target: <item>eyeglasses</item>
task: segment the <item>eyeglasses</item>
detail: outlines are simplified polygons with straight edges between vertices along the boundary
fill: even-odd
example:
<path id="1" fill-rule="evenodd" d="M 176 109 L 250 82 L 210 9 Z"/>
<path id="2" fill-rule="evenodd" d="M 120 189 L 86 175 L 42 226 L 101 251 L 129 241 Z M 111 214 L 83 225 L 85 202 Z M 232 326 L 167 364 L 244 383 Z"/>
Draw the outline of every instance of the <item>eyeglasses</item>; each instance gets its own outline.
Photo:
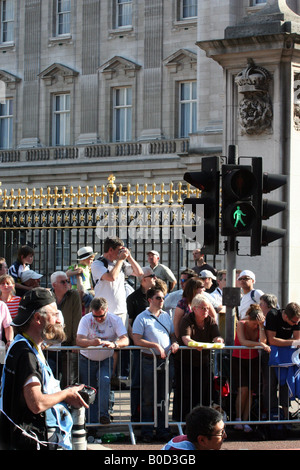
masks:
<path id="1" fill-rule="evenodd" d="M 226 435 L 226 431 L 225 426 L 221 431 L 220 433 L 214 434 L 208 434 L 205 436 L 210 437 L 224 437 L 225 433 Z"/>
<path id="2" fill-rule="evenodd" d="M 144 280 L 146 278 L 156 278 L 156 275 L 155 274 L 151 274 L 147 276 L 144 276 Z"/>
<path id="3" fill-rule="evenodd" d="M 243 281 L 246 281 L 252 279 L 249 277 L 242 277 L 237 280 Z"/>
<path id="4" fill-rule="evenodd" d="M 61 280 L 60 283 L 64 285 L 66 284 L 70 284 L 70 281 L 68 280 Z"/>
<path id="5" fill-rule="evenodd" d="M 160 300 L 164 300 L 164 297 L 156 296 L 155 299 Z"/>

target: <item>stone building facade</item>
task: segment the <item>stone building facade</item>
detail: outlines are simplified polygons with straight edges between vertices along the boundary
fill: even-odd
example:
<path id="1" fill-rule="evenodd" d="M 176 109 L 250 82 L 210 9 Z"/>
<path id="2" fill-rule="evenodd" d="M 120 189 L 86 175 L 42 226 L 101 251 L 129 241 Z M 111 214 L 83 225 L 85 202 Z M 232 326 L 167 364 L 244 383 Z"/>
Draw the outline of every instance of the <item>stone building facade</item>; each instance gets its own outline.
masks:
<path id="1" fill-rule="evenodd" d="M 0 159 L 2 188 L 70 187 L 105 184 L 111 172 L 121 184 L 181 182 L 185 171 L 199 169 L 201 155 L 226 155 L 229 144 L 236 144 L 243 155 L 264 157 L 264 169 L 271 172 L 283 172 L 282 155 L 274 145 L 276 138 L 274 131 L 252 136 L 241 132 L 237 112 L 241 96 L 234 78 L 246 68 L 248 58 L 272 74 L 271 95 L 275 113 L 282 112 L 282 95 L 278 88 L 285 85 L 277 80 L 279 71 L 262 45 L 263 28 L 274 24 L 274 13 L 281 26 L 291 19 L 295 23 L 300 10 L 300 0 L 209 0 L 1 0 L 0 49 L 0 95 L 1 100 Z M 293 278 L 290 269 L 282 269 L 287 257 L 280 242 L 274 247 L 267 247 L 260 258 L 238 257 L 237 268 L 250 268 L 259 273 L 257 285 L 265 291 L 274 291 L 284 301 L 299 290 L 296 283 L 293 293 L 283 295 L 282 277 Z M 215 260 L 217 267 L 227 267 L 224 255 Z M 272 10 L 272 20 L 260 21 L 268 9 Z M 263 25 L 261 30 L 252 29 L 257 22 Z M 253 37 L 251 48 L 244 37 Z M 294 254 L 300 254 L 296 242 Z M 267 47 L 274 50 L 275 42 Z M 273 275 L 268 279 L 269 270 Z"/>

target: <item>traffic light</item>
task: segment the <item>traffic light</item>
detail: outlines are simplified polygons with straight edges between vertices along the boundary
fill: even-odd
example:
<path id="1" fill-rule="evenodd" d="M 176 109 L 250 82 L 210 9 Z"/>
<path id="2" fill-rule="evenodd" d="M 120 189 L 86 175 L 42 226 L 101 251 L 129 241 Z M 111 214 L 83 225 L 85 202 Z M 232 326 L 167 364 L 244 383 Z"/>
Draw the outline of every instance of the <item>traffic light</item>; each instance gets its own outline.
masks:
<path id="1" fill-rule="evenodd" d="M 222 223 L 221 234 L 224 236 L 250 236 L 252 228 L 256 221 L 257 215 L 255 200 L 258 188 L 258 183 L 256 175 L 251 165 L 224 164 L 222 167 Z"/>
<path id="2" fill-rule="evenodd" d="M 220 198 L 220 157 L 203 157 L 201 171 L 197 172 L 188 172 L 184 174 L 184 180 L 201 191 L 200 197 L 185 198 L 184 205 L 190 204 L 193 208 L 195 214 L 197 205 L 204 205 L 204 236 L 202 240 L 198 240 L 202 245 L 201 251 L 206 254 L 219 254 L 219 220 Z"/>
<path id="3" fill-rule="evenodd" d="M 253 233 L 251 239 L 251 256 L 261 255 L 261 246 L 267 246 L 271 243 L 279 239 L 284 237 L 286 233 L 285 229 L 263 226 L 262 221 Z M 269 193 L 287 184 L 287 176 L 278 174 L 261 173 L 261 178 L 262 194 Z M 287 202 L 277 201 L 271 201 L 267 199 L 263 199 L 261 194 L 261 220 L 267 220 L 271 217 L 285 210 L 287 206 Z"/>

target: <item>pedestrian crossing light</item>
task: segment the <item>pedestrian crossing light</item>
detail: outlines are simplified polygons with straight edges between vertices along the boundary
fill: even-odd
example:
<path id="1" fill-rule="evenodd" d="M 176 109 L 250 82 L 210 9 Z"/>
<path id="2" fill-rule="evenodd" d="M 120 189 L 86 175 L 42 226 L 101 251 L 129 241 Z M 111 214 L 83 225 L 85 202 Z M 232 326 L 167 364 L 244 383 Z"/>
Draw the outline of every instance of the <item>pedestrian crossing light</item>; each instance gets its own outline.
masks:
<path id="1" fill-rule="evenodd" d="M 184 180 L 202 192 L 198 195 L 201 197 L 189 197 L 184 200 L 184 205 L 191 205 L 193 213 L 197 213 L 197 206 L 201 208 L 204 216 L 202 222 L 202 231 L 203 235 L 199 241 L 195 236 L 195 240 L 200 243 L 202 253 L 215 255 L 219 253 L 219 234 L 220 212 L 220 157 L 214 156 L 210 157 L 203 157 L 201 160 L 202 164 L 201 171 L 195 172 L 186 172 L 184 175 Z M 196 229 L 200 228 L 196 217 Z"/>
<path id="2" fill-rule="evenodd" d="M 257 212 L 254 204 L 253 199 L 257 190 L 257 180 L 251 165 L 244 165 L 226 164 L 222 166 L 222 223 L 221 234 L 224 236 L 248 236 L 257 216 Z"/>

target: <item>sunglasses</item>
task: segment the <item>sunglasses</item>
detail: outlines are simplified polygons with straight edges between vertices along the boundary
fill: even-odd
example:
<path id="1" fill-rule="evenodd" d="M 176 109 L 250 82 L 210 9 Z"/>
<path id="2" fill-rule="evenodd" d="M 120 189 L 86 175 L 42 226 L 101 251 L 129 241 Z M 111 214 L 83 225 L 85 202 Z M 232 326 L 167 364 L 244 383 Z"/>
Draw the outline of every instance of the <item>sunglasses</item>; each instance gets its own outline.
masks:
<path id="1" fill-rule="evenodd" d="M 156 278 L 156 275 L 154 274 L 149 274 L 151 275 L 144 276 L 144 278 Z"/>
<path id="2" fill-rule="evenodd" d="M 64 285 L 66 284 L 70 284 L 70 281 L 68 280 L 61 280 L 60 283 Z"/>

